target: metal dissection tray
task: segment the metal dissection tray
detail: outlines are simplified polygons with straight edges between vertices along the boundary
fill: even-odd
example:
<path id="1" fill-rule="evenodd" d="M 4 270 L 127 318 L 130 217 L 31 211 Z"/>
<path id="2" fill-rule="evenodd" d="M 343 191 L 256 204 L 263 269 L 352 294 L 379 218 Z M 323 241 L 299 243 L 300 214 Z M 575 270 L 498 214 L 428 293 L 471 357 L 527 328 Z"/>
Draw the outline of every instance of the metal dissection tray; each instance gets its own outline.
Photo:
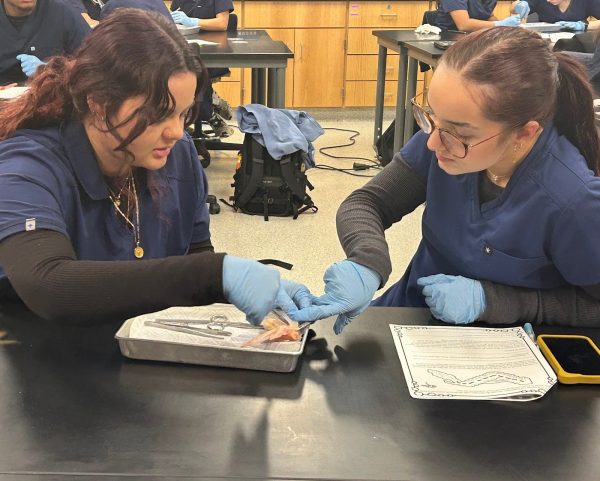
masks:
<path id="1" fill-rule="evenodd" d="M 197 34 L 200 30 L 199 26 L 190 27 L 186 27 L 182 25 L 178 24 L 177 23 L 177 28 L 181 34 L 185 36 Z"/>
<path id="2" fill-rule="evenodd" d="M 121 352 L 125 357 L 144 360 L 165 361 L 214 366 L 278 372 L 290 372 L 294 371 L 305 346 L 307 335 L 307 329 L 302 330 L 302 336 L 299 341 L 285 342 L 267 342 L 254 347 L 241 347 L 241 340 L 253 337 L 265 331 L 258 329 L 230 329 L 235 335 L 217 339 L 169 331 L 147 329 L 146 322 L 158 319 L 167 319 L 192 321 L 196 319 L 207 319 L 216 313 L 224 313 L 233 321 L 245 321 L 245 316 L 232 306 L 224 304 L 215 304 L 210 306 L 192 307 L 176 307 L 157 312 L 136 317 L 125 321 L 114 337 L 119 343 Z"/>

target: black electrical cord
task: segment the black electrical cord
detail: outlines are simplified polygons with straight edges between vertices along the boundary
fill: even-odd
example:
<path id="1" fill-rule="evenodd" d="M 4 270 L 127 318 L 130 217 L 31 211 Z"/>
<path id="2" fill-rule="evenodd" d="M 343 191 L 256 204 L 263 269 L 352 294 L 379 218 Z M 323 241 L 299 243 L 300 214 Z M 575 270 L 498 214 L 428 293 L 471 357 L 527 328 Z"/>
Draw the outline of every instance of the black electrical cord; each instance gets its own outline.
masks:
<path id="1" fill-rule="evenodd" d="M 351 146 L 356 143 L 355 138 L 361 134 L 357 131 L 349 129 L 333 128 L 322 128 L 325 130 L 331 130 L 343 132 L 348 132 L 352 134 L 349 138 L 349 143 L 329 146 L 319 148 L 319 153 L 330 158 L 343 160 L 364 161 L 374 165 L 364 164 L 356 164 L 351 168 L 339 168 L 326 164 L 316 164 L 314 168 L 325 170 L 331 170 L 354 176 L 371 178 L 375 175 L 367 175 L 355 173 L 357 172 L 355 171 L 372 169 L 379 170 L 382 168 L 377 161 L 368 158 L 347 156 L 338 156 L 325 152 L 327 150 Z"/>

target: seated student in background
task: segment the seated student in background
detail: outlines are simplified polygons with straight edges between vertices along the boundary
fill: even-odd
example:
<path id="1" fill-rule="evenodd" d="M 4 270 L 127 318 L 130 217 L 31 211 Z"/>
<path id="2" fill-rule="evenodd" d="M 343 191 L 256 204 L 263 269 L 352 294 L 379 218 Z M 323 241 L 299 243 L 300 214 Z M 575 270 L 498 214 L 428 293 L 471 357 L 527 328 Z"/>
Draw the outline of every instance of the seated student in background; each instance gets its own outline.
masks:
<path id="1" fill-rule="evenodd" d="M 16 293 L 32 311 L 44 318 L 82 324 L 112 320 L 174 306 L 200 305 L 228 301 L 246 313 L 250 321 L 258 324 L 273 306 L 281 285 L 292 286 L 295 293 L 304 291 L 299 284 L 281 283 L 278 271 L 255 261 L 212 252 L 206 197 L 207 182 L 192 141 L 183 129 L 194 113 L 206 74 L 199 59 L 173 24 L 158 14 L 137 9 L 122 9 L 100 22 L 73 57 L 53 57 L 31 83 L 29 91 L 0 110 L 0 291 L 7 298 Z M 285 302 L 293 302 L 280 289 Z"/>
<path id="2" fill-rule="evenodd" d="M 109 0 L 102 8 L 100 14 L 100 19 L 106 18 L 110 13 L 119 8 L 137 8 L 148 11 L 154 11 L 163 15 L 170 20 L 173 21 L 170 15 L 170 13 L 163 0 Z"/>
<path id="3" fill-rule="evenodd" d="M 521 19 L 519 15 L 513 15 L 501 20 L 496 19 L 493 15 L 497 0 L 439 0 L 436 21 L 436 25 L 441 28 L 447 30 L 457 30 L 469 32 L 489 28 L 495 26 L 515 26 L 519 24 Z"/>
<path id="4" fill-rule="evenodd" d="M 540 22 L 554 23 L 558 23 L 564 27 L 577 32 L 582 32 L 588 30 L 600 29 L 600 20 L 593 20 L 588 23 L 588 17 L 600 18 L 600 0 L 522 0 L 514 2 L 511 6 L 511 11 L 516 12 L 517 5 L 527 4 L 528 8 L 525 17 L 530 13 L 537 13 Z"/>
<path id="5" fill-rule="evenodd" d="M 171 14 L 174 21 L 186 27 L 198 27 L 202 30 L 213 31 L 226 31 L 229 23 L 229 15 L 234 9 L 232 0 L 173 0 L 171 4 Z M 226 137 L 233 134 L 233 129 L 226 124 L 225 119 L 230 120 L 232 115 L 228 104 L 214 93 L 210 84 L 204 93 L 201 111 L 199 115 L 197 124 L 206 121 L 210 124 L 215 135 L 219 137 Z M 209 76 L 214 77 L 222 74 L 217 71 L 228 71 L 223 69 L 209 69 Z M 200 135 L 200 129 L 196 125 L 196 132 Z M 216 106 L 220 112 L 214 111 Z"/>
<path id="6" fill-rule="evenodd" d="M 80 44 L 84 37 L 89 33 L 90 29 L 85 20 L 70 7 L 58 0 L 0 0 L 0 85 L 24 81 L 35 73 L 38 68 L 51 55 L 72 53 Z"/>
<path id="7" fill-rule="evenodd" d="M 422 130 L 414 135 L 383 171 L 344 201 L 337 213 L 337 229 L 347 259 L 331 265 L 325 273 L 325 295 L 312 300 L 314 306 L 289 313 L 297 320 L 315 319 L 338 314 L 337 333 L 368 306 L 375 291 L 386 283 L 392 269 L 384 231 L 425 202 L 420 245 L 404 275 L 372 305 L 430 307 L 432 314 L 445 322 L 463 324 L 478 320 L 490 323 L 512 323 L 518 321 L 555 324 L 600 324 L 600 142 L 594 123 L 591 89 L 580 64 L 562 52 L 550 52 L 546 40 L 526 29 L 493 28 L 471 33 L 446 51 L 433 75 L 428 92 L 428 109 L 414 105 L 414 115 Z"/>
<path id="8" fill-rule="evenodd" d="M 104 3 L 102 0 L 60 0 L 64 3 L 68 5 L 81 15 L 88 24 L 93 27 L 97 24 L 100 17 L 100 11 Z"/>
<path id="9" fill-rule="evenodd" d="M 583 64 L 587 71 L 589 80 L 593 90 L 594 98 L 596 99 L 600 98 L 600 42 L 598 42 L 593 53 L 589 53 L 565 51 L 564 52 L 576 59 Z"/>
<path id="10" fill-rule="evenodd" d="M 232 0 L 173 0 L 171 4 L 171 15 L 176 23 L 189 27 L 199 26 L 202 30 L 221 31 L 227 30 L 229 19 L 229 15 L 234 9 Z"/>

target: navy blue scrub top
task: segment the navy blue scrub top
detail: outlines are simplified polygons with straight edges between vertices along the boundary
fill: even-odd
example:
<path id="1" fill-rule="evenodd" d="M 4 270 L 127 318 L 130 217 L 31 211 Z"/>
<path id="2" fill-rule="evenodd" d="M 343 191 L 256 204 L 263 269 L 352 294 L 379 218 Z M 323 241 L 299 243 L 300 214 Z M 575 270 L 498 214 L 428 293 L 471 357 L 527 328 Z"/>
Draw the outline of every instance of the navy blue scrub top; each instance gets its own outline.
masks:
<path id="1" fill-rule="evenodd" d="M 15 57 L 20 54 L 27 54 L 34 55 L 45 61 L 49 56 L 66 53 L 70 54 L 77 48 L 91 29 L 82 16 L 71 7 L 58 0 L 38 0 L 36 8 L 18 32 L 8 19 L 2 6 L 0 6 L 0 85 L 16 82 L 21 82 L 27 79 L 26 75 L 22 72 L 20 63 Z"/>
<path id="2" fill-rule="evenodd" d="M 555 23 L 561 21 L 585 21 L 590 15 L 600 20 L 600 0 L 572 0 L 569 6 L 565 12 L 561 12 L 558 6 L 548 3 L 547 0 L 527 0 L 530 7 L 530 14 L 537 13 L 540 21 L 542 22 Z"/>
<path id="3" fill-rule="evenodd" d="M 600 178 L 594 175 L 577 149 L 550 124 L 542 133 L 534 147 L 513 174 L 503 193 L 495 200 L 479 204 L 479 173 L 449 175 L 439 167 L 435 155 L 426 146 L 428 136 L 420 131 L 401 149 L 401 155 L 412 169 L 427 182 L 426 206 L 422 220 L 422 240 L 404 276 L 372 304 L 387 306 L 426 306 L 417 279 L 421 277 L 436 274 L 460 275 L 477 280 L 486 280 L 506 285 L 543 289 L 551 289 L 565 285 L 586 286 L 600 283 Z"/>
<path id="4" fill-rule="evenodd" d="M 109 198 L 104 176 L 100 170 L 90 143 L 80 122 L 70 122 L 62 126 L 36 130 L 22 130 L 0 144 L 0 241 L 13 234 L 34 229 L 48 229 L 62 233 L 70 239 L 79 260 L 135 260 L 133 234 L 117 214 Z M 153 259 L 186 254 L 191 244 L 205 242 L 210 239 L 209 218 L 206 201 L 207 181 L 191 138 L 187 134 L 173 148 L 164 167 L 156 171 L 137 169 L 137 188 L 140 210 L 140 244 L 145 251 L 144 259 Z M 160 194 L 160 200 L 156 202 L 152 198 L 146 176 L 152 177 L 152 184 Z M 6 277 L 0 266 L 0 282 Z"/>
<path id="5" fill-rule="evenodd" d="M 491 17 L 496 6 L 497 0 L 440 0 L 436 20 L 437 26 L 443 29 L 457 30 L 457 28 L 452 19 L 450 12 L 458 10 L 466 10 L 471 18 L 481 20 L 487 20 Z"/>
<path id="6" fill-rule="evenodd" d="M 59 0 L 63 3 L 69 6 L 75 11 L 78 13 L 88 13 L 87 9 L 82 0 Z"/>
<path id="7" fill-rule="evenodd" d="M 232 12 L 234 8 L 232 0 L 173 0 L 171 6 L 171 11 L 177 10 L 178 8 L 190 17 L 202 19 L 208 19 L 215 18 L 217 14 L 226 11 Z"/>
<path id="8" fill-rule="evenodd" d="M 100 19 L 103 19 L 116 9 L 121 8 L 137 8 L 142 10 L 153 11 L 160 13 L 166 17 L 172 22 L 172 18 L 163 0 L 110 0 L 101 10 Z"/>

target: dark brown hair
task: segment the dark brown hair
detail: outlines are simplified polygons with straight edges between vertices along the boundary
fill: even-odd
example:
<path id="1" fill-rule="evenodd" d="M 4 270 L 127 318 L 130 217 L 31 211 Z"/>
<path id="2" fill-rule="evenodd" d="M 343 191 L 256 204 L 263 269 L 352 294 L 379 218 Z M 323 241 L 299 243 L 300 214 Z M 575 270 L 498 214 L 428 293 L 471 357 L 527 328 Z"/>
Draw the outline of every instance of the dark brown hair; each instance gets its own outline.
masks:
<path id="1" fill-rule="evenodd" d="M 465 80 L 482 87 L 481 92 L 484 104 L 480 107 L 488 119 L 505 124 L 511 128 L 518 129 L 531 120 L 536 120 L 543 126 L 552 119 L 559 133 L 565 137 L 580 150 L 590 168 L 598 175 L 600 171 L 600 140 L 595 127 L 593 105 L 593 93 L 584 68 L 579 62 L 562 52 L 551 53 L 548 43 L 537 34 L 524 28 L 508 27 L 497 27 L 471 33 L 450 47 L 442 58 L 441 64 L 458 71 Z"/>
<path id="2" fill-rule="evenodd" d="M 136 123 L 127 138 L 121 139 L 115 131 L 117 127 L 108 123 L 108 130 L 121 142 L 117 149 L 126 152 L 126 147 L 151 124 L 161 121 L 174 111 L 175 101 L 168 89 L 168 80 L 174 74 L 180 72 L 194 72 L 198 79 L 195 96 L 196 104 L 186 119 L 187 125 L 195 118 L 203 89 L 208 78 L 207 73 L 198 56 L 179 32 L 174 24 L 159 14 L 138 9 L 122 8 L 114 12 L 98 24 L 72 57 L 57 56 L 51 58 L 47 65 L 41 67 L 31 82 L 29 91 L 17 99 L 6 104 L 0 112 L 0 140 L 5 139 L 21 128 L 39 128 L 56 125 L 65 120 L 80 118 L 89 113 L 88 98 L 103 106 L 107 122 L 114 115 L 125 100 L 135 96 L 142 96 L 147 100 L 124 123 L 136 116 Z"/>

